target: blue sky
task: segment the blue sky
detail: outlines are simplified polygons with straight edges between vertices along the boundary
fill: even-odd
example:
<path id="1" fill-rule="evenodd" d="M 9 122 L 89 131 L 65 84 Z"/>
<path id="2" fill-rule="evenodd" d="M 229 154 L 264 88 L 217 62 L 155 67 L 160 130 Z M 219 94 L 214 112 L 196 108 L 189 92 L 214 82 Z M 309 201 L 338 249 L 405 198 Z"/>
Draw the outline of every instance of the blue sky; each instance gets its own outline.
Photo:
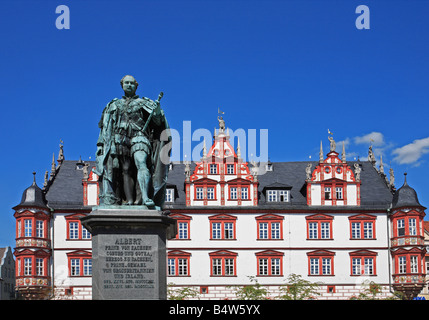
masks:
<path id="1" fill-rule="evenodd" d="M 386 173 L 393 166 L 398 189 L 402 184 L 404 171 L 408 173 L 407 182 L 418 191 L 420 202 L 429 207 L 429 195 L 427 189 L 429 158 L 429 131 L 427 127 L 429 102 L 429 1 L 420 0 L 392 1 L 375 0 L 345 1 L 315 0 L 282 0 L 152 1 L 36 0 L 32 1 L 2 0 L 0 4 L 0 76 L 2 176 L 0 187 L 0 246 L 15 245 L 15 222 L 12 207 L 20 202 L 22 193 L 32 182 L 32 172 L 37 171 L 37 183 L 42 187 L 44 171 L 49 170 L 53 154 L 58 155 L 60 139 L 64 141 L 65 159 L 94 159 L 98 132 L 97 124 L 103 108 L 111 99 L 123 95 L 118 81 L 126 74 L 133 74 L 139 82 L 138 94 L 155 99 L 160 91 L 164 92 L 162 103 L 171 127 L 182 133 L 183 121 L 191 121 L 192 129 L 205 128 L 212 132 L 217 123 L 218 107 L 223 111 L 227 126 L 233 129 L 269 129 L 269 156 L 272 161 L 301 161 L 317 159 L 321 139 L 328 153 L 328 129 L 332 131 L 338 147 L 344 140 L 349 159 L 366 159 L 371 137 L 377 159 L 382 155 Z M 54 24 L 58 16 L 54 11 L 58 5 L 67 5 L 70 10 L 70 30 L 58 30 Z M 355 23 L 357 18 L 356 7 L 363 4 L 370 8 L 370 30 L 357 30 Z"/>

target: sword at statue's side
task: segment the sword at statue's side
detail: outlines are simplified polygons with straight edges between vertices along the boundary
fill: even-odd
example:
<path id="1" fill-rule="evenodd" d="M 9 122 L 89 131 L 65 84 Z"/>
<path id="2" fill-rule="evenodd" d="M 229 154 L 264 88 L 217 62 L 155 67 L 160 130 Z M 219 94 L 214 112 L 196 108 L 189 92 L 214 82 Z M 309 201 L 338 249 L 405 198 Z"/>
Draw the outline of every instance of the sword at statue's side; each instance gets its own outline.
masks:
<path id="1" fill-rule="evenodd" d="M 163 96 L 163 92 L 160 92 L 160 93 L 157 100 L 155 102 L 157 106 L 153 109 L 148 118 L 142 130 L 142 134 L 143 133 L 146 131 L 147 127 L 149 124 L 154 113 L 157 111 L 159 112 L 160 110 L 160 101 Z"/>

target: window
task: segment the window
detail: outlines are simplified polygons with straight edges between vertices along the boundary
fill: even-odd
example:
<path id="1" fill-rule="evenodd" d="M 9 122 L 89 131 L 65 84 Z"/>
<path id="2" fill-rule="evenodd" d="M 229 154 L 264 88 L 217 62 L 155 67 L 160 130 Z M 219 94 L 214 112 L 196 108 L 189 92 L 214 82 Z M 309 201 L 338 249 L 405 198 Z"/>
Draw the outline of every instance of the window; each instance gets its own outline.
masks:
<path id="1" fill-rule="evenodd" d="M 32 235 L 32 220 L 30 219 L 25 219 L 24 222 L 25 237 L 31 237 Z"/>
<path id="2" fill-rule="evenodd" d="M 308 274 L 311 276 L 329 276 L 334 275 L 333 268 L 333 258 L 336 253 L 324 250 L 317 250 L 312 252 L 307 253 L 308 259 Z"/>
<path id="3" fill-rule="evenodd" d="M 233 239 L 234 237 L 234 224 L 230 222 L 225 222 L 224 225 L 224 239 Z"/>
<path id="4" fill-rule="evenodd" d="M 405 237 L 410 236 L 412 237 L 423 236 L 422 232 L 422 225 L 423 215 L 419 212 L 415 210 L 411 210 L 405 213 L 403 212 L 398 212 L 394 214 L 393 223 L 393 233 L 394 237 Z M 403 239 L 397 239 L 402 245 L 405 244 Z"/>
<path id="5" fill-rule="evenodd" d="M 67 240 L 89 240 L 91 239 L 91 235 L 89 231 L 81 224 L 80 218 L 86 216 L 83 214 L 73 214 L 71 215 L 65 217 L 65 218 L 67 222 Z"/>
<path id="6" fill-rule="evenodd" d="M 267 190 L 266 196 L 267 202 L 289 202 L 289 194 L 290 194 L 289 190 Z"/>
<path id="7" fill-rule="evenodd" d="M 41 238 L 45 237 L 44 236 L 44 221 L 38 220 L 36 220 L 36 237 Z"/>
<path id="8" fill-rule="evenodd" d="M 332 239 L 332 223 L 333 217 L 325 215 L 319 214 L 314 215 L 306 217 L 307 223 L 307 239 L 314 240 L 316 239 L 321 240 Z"/>
<path id="9" fill-rule="evenodd" d="M 349 217 L 350 225 L 350 238 L 354 240 L 355 239 L 375 239 L 375 225 L 376 217 L 364 214 L 359 215 Z"/>
<path id="10" fill-rule="evenodd" d="M 217 174 L 217 165 L 215 164 L 210 164 L 210 174 Z"/>
<path id="11" fill-rule="evenodd" d="M 424 258 L 424 252 L 422 252 L 418 249 L 415 248 L 410 251 L 402 249 L 398 249 L 399 253 L 395 258 L 395 274 L 414 274 L 423 273 L 424 271 L 422 268 L 422 261 Z"/>
<path id="12" fill-rule="evenodd" d="M 210 222 L 211 234 L 211 240 L 231 240 L 235 239 L 236 219 L 238 218 L 227 215 L 221 215 L 223 214 L 209 217 Z"/>
<path id="13" fill-rule="evenodd" d="M 341 187 L 337 187 L 335 188 L 336 192 L 336 199 L 338 200 L 342 200 L 343 198 L 343 188 Z"/>
<path id="14" fill-rule="evenodd" d="M 280 240 L 283 238 L 282 229 L 282 223 L 283 217 L 271 214 L 267 214 L 262 216 L 256 217 L 257 223 L 257 230 L 258 240 Z"/>
<path id="15" fill-rule="evenodd" d="M 279 201 L 282 202 L 289 202 L 289 192 L 286 190 L 280 190 L 278 191 L 279 195 Z"/>
<path id="16" fill-rule="evenodd" d="M 267 250 L 262 252 L 256 253 L 257 261 L 257 276 L 283 276 L 283 268 L 282 261 L 283 253 L 271 250 Z"/>
<path id="17" fill-rule="evenodd" d="M 326 187 L 324 188 L 325 190 L 325 194 L 324 199 L 327 200 L 331 200 L 331 187 Z"/>
<path id="18" fill-rule="evenodd" d="M 215 199 L 214 190 L 214 188 L 212 187 L 208 187 L 207 190 L 207 198 L 208 200 L 212 200 Z"/>
<path id="19" fill-rule="evenodd" d="M 195 189 L 195 200 L 216 200 L 216 189 L 213 184 L 209 185 L 210 186 L 204 185 L 196 186 Z"/>
<path id="20" fill-rule="evenodd" d="M 371 251 L 365 250 L 359 250 L 361 251 L 352 252 L 350 253 L 351 263 L 351 276 L 370 275 L 376 275 L 376 259 L 377 253 Z"/>
<path id="21" fill-rule="evenodd" d="M 248 200 L 248 187 L 241 187 L 241 199 L 244 200 Z"/>
<path id="22" fill-rule="evenodd" d="M 230 199 L 235 200 L 237 199 L 237 187 L 231 187 L 230 190 Z"/>
<path id="23" fill-rule="evenodd" d="M 418 273 L 418 256 L 410 256 L 410 272 L 413 273 Z"/>
<path id="24" fill-rule="evenodd" d="M 180 250 L 173 250 L 175 251 L 170 251 L 168 254 L 167 271 L 168 276 L 189 276 L 189 266 L 190 258 L 191 254 Z"/>
<path id="25" fill-rule="evenodd" d="M 407 270 L 406 265 L 406 257 L 404 256 L 400 256 L 399 258 L 398 256 L 399 273 L 406 273 Z"/>
<path id="26" fill-rule="evenodd" d="M 234 164 L 227 164 L 227 174 L 234 174 Z"/>
<path id="27" fill-rule="evenodd" d="M 69 239 L 78 239 L 79 237 L 79 223 L 77 222 L 69 222 Z"/>
<path id="28" fill-rule="evenodd" d="M 76 277 L 88 277 L 92 276 L 92 260 L 91 253 L 86 251 L 78 250 L 73 252 L 67 253 L 69 268 L 69 276 Z"/>
<path id="29" fill-rule="evenodd" d="M 415 218 L 410 218 L 408 219 L 409 227 L 409 235 L 417 235 L 416 220 Z"/>
<path id="30" fill-rule="evenodd" d="M 174 202 L 174 189 L 172 188 L 167 188 L 166 191 L 165 198 L 165 202 Z"/>
<path id="31" fill-rule="evenodd" d="M 86 276 L 91 276 L 92 274 L 92 260 L 90 259 L 83 259 L 83 275 Z"/>
<path id="32" fill-rule="evenodd" d="M 196 199 L 199 200 L 203 200 L 203 188 L 201 187 L 197 187 L 196 190 Z"/>
<path id="33" fill-rule="evenodd" d="M 268 190 L 267 193 L 268 196 L 267 197 L 268 202 L 277 202 L 277 190 Z"/>
<path id="34" fill-rule="evenodd" d="M 27 276 L 32 275 L 32 258 L 24 258 L 24 275 Z"/>
<path id="35" fill-rule="evenodd" d="M 79 276 L 80 274 L 80 259 L 71 259 L 70 262 L 70 276 Z"/>
<path id="36" fill-rule="evenodd" d="M 191 217 L 177 213 L 173 214 L 169 215 L 171 216 L 168 216 L 177 220 L 177 229 L 176 239 L 182 240 L 186 240 L 190 239 L 190 225 Z"/>
<path id="37" fill-rule="evenodd" d="M 44 260 L 41 258 L 36 258 L 36 275 L 39 276 L 44 276 Z"/>
<path id="38" fill-rule="evenodd" d="M 226 250 L 221 250 L 209 254 L 210 258 L 211 268 L 211 276 L 236 276 L 236 260 L 237 254 Z"/>
<path id="39" fill-rule="evenodd" d="M 405 234 L 405 221 L 404 219 L 401 219 L 397 220 L 397 235 L 400 236 L 404 236 Z"/>
<path id="40" fill-rule="evenodd" d="M 181 239 L 188 239 L 188 226 L 189 226 L 188 222 L 178 222 L 178 238 Z"/>

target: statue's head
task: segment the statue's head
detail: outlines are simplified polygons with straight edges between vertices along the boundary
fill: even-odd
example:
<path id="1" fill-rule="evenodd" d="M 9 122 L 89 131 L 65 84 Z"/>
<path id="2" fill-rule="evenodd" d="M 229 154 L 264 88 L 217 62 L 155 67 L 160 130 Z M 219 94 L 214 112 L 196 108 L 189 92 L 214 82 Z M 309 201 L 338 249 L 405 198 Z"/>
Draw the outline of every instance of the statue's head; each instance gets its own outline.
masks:
<path id="1" fill-rule="evenodd" d="M 138 83 L 133 76 L 129 75 L 127 75 L 123 77 L 120 82 L 123 89 L 126 95 L 134 95 L 137 89 L 138 85 Z"/>

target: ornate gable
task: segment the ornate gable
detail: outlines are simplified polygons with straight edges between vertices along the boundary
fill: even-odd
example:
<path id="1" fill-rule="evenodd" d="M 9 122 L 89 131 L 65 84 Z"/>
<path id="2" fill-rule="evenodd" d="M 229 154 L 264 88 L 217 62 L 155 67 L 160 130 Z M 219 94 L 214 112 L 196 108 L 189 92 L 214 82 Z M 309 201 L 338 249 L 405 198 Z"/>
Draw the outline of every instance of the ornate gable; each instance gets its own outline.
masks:
<path id="1" fill-rule="evenodd" d="M 347 205 L 360 206 L 360 181 L 359 172 L 360 168 L 356 168 L 356 176 L 352 169 L 346 162 L 345 155 L 344 144 L 341 160 L 339 154 L 335 150 L 335 141 L 330 137 L 331 146 L 330 151 L 325 159 L 323 159 L 323 148 L 321 142 L 320 158 L 319 163 L 313 171 L 311 171 L 311 163 L 307 168 L 307 204 L 314 206 L 343 206 Z"/>
<path id="2" fill-rule="evenodd" d="M 257 187 L 258 183 L 255 178 L 250 172 L 247 162 L 242 160 L 239 143 L 236 153 L 230 142 L 229 130 L 225 129 L 223 120 L 219 120 L 220 128 L 216 130 L 213 139 L 213 143 L 207 153 L 206 144 L 204 140 L 203 153 L 203 157 L 197 162 L 194 170 L 185 181 L 186 199 L 186 206 L 256 206 L 258 203 Z"/>

